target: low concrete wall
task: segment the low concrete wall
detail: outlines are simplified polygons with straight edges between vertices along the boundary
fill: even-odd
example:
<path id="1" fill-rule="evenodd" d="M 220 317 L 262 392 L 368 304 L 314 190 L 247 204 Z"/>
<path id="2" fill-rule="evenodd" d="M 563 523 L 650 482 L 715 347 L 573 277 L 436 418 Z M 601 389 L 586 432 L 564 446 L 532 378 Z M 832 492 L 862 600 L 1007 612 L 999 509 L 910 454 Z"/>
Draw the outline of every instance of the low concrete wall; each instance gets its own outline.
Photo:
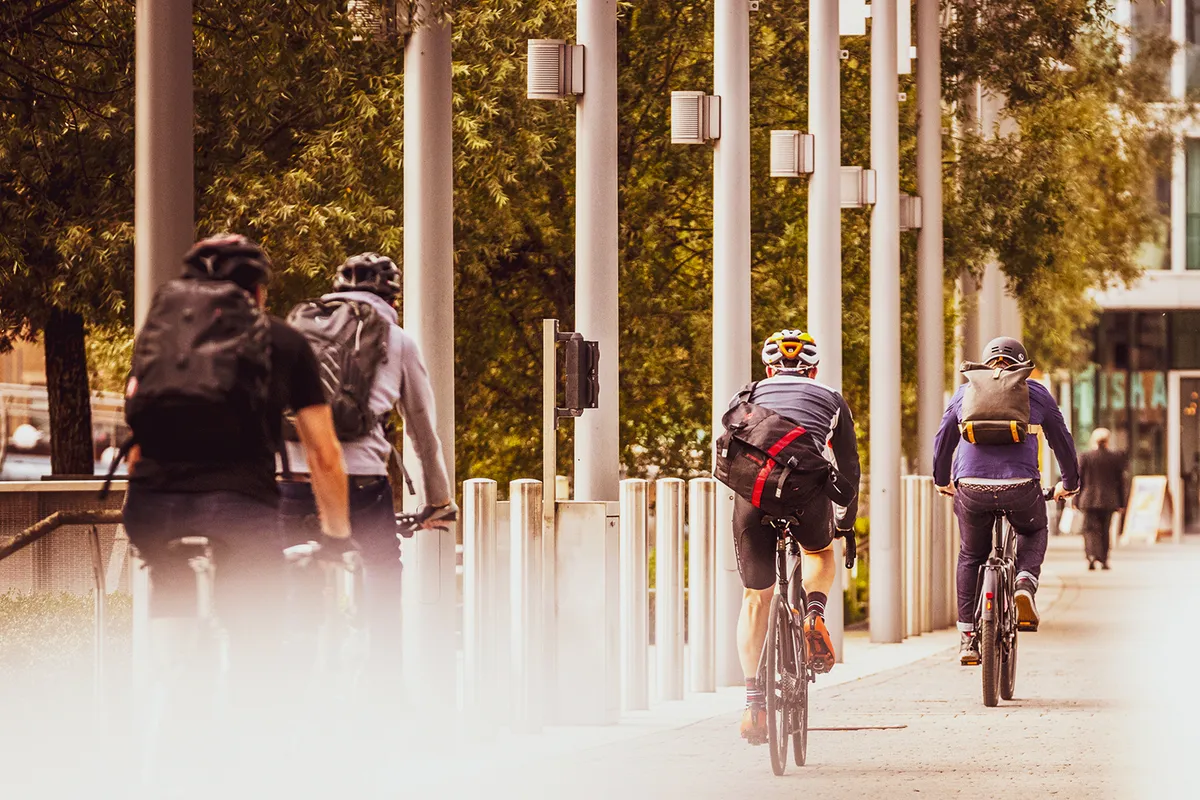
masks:
<path id="1" fill-rule="evenodd" d="M 11 591 L 26 593 L 63 592 L 85 595 L 90 593 L 94 585 L 91 557 L 84 526 L 64 526 L 0 563 L 0 594 Z M 114 480 L 109 496 L 102 502 L 98 496 L 103 481 L 73 481 L 0 482 L 0 541 L 9 539 L 31 525 L 57 511 L 78 511 L 122 508 L 126 483 Z M 128 591 L 128 555 L 123 533 L 114 558 L 114 544 L 118 539 L 118 525 L 100 525 L 99 529 L 103 559 L 108 566 L 109 591 Z"/>

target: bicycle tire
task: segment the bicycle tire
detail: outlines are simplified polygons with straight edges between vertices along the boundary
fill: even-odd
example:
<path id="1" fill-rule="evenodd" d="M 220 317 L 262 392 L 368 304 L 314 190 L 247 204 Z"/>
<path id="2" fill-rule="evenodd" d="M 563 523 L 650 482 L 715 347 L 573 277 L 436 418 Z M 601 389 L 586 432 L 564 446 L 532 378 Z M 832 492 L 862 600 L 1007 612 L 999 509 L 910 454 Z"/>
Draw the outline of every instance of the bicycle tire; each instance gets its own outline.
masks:
<path id="1" fill-rule="evenodd" d="M 806 762 L 809 707 L 809 694 L 810 672 L 807 643 L 802 628 L 793 640 L 798 642 L 796 654 L 798 682 L 793 705 L 793 713 L 794 727 L 792 733 L 793 754 L 795 766 L 804 766 Z"/>
<path id="2" fill-rule="evenodd" d="M 768 732 L 768 745 L 773 773 L 779 777 L 785 773 L 787 765 L 786 749 L 790 725 L 790 706 L 784 671 L 787 663 L 786 643 L 790 638 L 790 621 L 785 618 L 788 613 L 781 595 L 775 594 L 771 602 L 766 641 L 766 673 L 764 685 Z"/>
<path id="3" fill-rule="evenodd" d="M 999 629 L 999 621 L 994 615 L 991 620 L 983 620 L 980 635 L 981 658 L 982 664 L 982 691 L 984 705 L 988 707 L 998 706 L 999 696 L 1001 648 Z"/>
<path id="4" fill-rule="evenodd" d="M 1018 647 L 1018 634 L 1014 626 L 1008 646 L 1001 646 L 1001 678 L 1000 695 L 1002 699 L 1008 701 L 1013 699 L 1015 693 Z"/>

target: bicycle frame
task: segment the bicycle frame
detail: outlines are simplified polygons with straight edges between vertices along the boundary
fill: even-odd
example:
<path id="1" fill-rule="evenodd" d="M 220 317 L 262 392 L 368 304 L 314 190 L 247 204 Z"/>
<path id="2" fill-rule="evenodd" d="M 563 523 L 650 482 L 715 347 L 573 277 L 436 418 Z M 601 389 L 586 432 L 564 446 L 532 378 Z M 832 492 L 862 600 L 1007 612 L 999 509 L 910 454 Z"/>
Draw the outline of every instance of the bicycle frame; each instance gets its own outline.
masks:
<path id="1" fill-rule="evenodd" d="M 1016 538 L 1015 533 L 1003 514 L 998 514 L 993 527 L 992 548 L 987 560 L 980 568 L 980 575 L 977 581 L 976 617 L 987 622 L 996 619 L 997 603 L 999 607 L 1001 621 L 1005 621 L 1011 609 L 1011 588 L 1014 582 L 1015 566 L 1015 550 Z"/>

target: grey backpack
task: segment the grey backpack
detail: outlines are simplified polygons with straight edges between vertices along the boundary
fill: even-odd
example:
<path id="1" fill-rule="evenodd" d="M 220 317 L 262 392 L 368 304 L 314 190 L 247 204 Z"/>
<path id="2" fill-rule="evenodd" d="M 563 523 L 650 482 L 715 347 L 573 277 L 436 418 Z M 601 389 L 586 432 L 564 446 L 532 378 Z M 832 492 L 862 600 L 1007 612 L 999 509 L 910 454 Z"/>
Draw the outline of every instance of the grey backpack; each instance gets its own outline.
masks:
<path id="1" fill-rule="evenodd" d="M 382 422 L 369 408 L 370 395 L 379 366 L 386 361 L 390 324 L 367 302 L 345 298 L 331 298 L 305 301 L 296 306 L 288 315 L 287 322 L 305 337 L 316 356 L 326 397 L 331 407 L 335 431 L 340 441 L 351 441 L 361 438 Z"/>
<path id="2" fill-rule="evenodd" d="M 1038 426 L 1030 426 L 1030 401 L 1027 381 L 1034 368 L 1031 364 L 1017 365 L 1005 368 L 994 368 L 984 364 L 964 362 L 959 369 L 967 381 L 961 405 L 960 434 L 971 444 L 986 445 L 1019 444 L 1025 442 L 1029 434 L 1037 432 Z"/>

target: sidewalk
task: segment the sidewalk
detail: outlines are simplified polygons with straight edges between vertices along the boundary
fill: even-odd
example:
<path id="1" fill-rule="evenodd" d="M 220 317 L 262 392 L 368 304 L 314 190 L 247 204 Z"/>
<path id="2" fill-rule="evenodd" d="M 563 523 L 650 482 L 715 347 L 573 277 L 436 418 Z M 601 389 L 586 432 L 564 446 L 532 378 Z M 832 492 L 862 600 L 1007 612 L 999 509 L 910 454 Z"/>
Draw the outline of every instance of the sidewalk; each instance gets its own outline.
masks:
<path id="1" fill-rule="evenodd" d="M 519 769 L 521 764 L 533 765 L 598 748 L 623 744 L 636 746 L 637 740 L 688 728 L 712 719 L 740 714 L 745 702 L 743 686 L 720 688 L 716 693 L 689 693 L 683 701 L 653 703 L 651 710 L 624 713 L 618 725 L 601 727 L 547 726 L 540 734 L 520 735 L 501 731 L 491 738 L 466 740 L 451 753 L 426 743 L 419 754 L 409 752 L 400 768 L 405 777 L 396 791 L 409 791 L 420 788 L 445 789 L 448 774 L 461 780 L 472 774 L 485 775 L 496 769 Z M 960 637 L 953 628 L 909 638 L 899 644 L 872 644 L 867 630 L 846 631 L 844 640 L 845 660 L 830 673 L 819 677 L 813 692 L 814 698 L 870 677 L 936 657 L 943 661 L 954 658 Z M 1039 598 L 1044 613 L 1048 612 L 1062 594 L 1062 583 L 1050 568 L 1044 576 Z"/>
<path id="2" fill-rule="evenodd" d="M 1166 564 L 1183 576 L 1200 569 L 1200 546 L 1131 546 L 1115 550 L 1112 572 L 1087 572 L 1079 537 L 1052 537 L 1039 598 L 1043 630 L 1022 636 L 1016 699 L 989 710 L 981 704 L 979 671 L 958 666 L 956 630 L 923 635 L 897 645 L 872 645 L 863 631 L 846 636 L 846 662 L 815 683 L 811 710 L 813 730 L 809 744 L 809 765 L 778 779 L 771 775 L 765 748 L 748 748 L 737 739 L 736 724 L 743 702 L 743 690 L 732 688 L 625 716 L 620 725 L 607 728 L 548 728 L 539 736 L 502 736 L 488 744 L 458 745 L 456 755 L 431 751 L 396 764 L 390 779 L 381 773 L 371 782 L 372 796 L 637 798 L 646 797 L 722 798 L 741 796 L 793 798 L 801 793 L 823 798 L 872 798 L 911 794 L 986 797 L 1052 794 L 1070 798 L 1138 797 L 1150 765 L 1159 765 L 1156 786 L 1163 786 L 1161 767 L 1180 768 L 1146 754 L 1167 736 L 1155 719 L 1143 720 L 1134 736 L 1129 704 L 1142 702 L 1130 690 L 1129 669 L 1114 631 L 1136 630 L 1148 607 L 1157 603 Z M 1160 691 L 1156 714 L 1178 695 L 1152 679 L 1133 683 Z M 1181 726 L 1191 717 L 1175 708 Z M 1155 791 L 1155 797 L 1186 796 Z"/>

